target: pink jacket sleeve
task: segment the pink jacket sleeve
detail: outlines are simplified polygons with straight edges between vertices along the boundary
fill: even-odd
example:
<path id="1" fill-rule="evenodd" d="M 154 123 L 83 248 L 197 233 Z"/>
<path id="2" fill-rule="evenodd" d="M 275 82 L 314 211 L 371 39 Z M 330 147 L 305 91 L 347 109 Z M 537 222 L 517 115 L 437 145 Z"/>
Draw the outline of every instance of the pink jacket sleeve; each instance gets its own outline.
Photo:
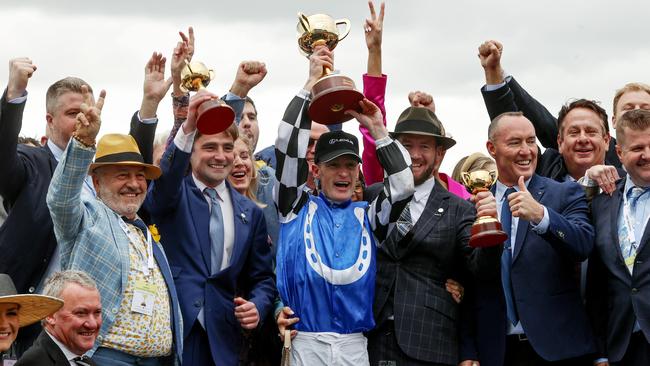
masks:
<path id="1" fill-rule="evenodd" d="M 363 145 L 362 162 L 363 174 L 365 178 L 366 185 L 369 186 L 377 182 L 383 182 L 383 170 L 378 160 L 376 153 L 376 149 L 374 140 L 367 129 L 360 125 L 359 128 L 363 138 Z M 386 126 L 385 95 L 387 76 L 382 73 L 382 77 L 370 76 L 364 73 L 363 78 L 363 93 L 366 98 L 378 106 L 383 116 L 383 122 Z"/>

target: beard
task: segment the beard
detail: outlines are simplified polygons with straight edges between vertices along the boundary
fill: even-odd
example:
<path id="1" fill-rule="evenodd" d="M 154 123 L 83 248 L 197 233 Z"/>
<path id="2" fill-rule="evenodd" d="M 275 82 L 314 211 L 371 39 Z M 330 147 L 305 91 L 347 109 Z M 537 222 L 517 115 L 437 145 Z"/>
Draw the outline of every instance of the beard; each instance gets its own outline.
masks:
<path id="1" fill-rule="evenodd" d="M 429 165 L 425 169 L 420 176 L 414 176 L 414 184 L 415 186 L 419 186 L 430 178 L 431 178 L 435 167 L 435 162 L 434 162 Z"/>
<path id="2" fill-rule="evenodd" d="M 121 216 L 125 216 L 129 218 L 134 217 L 141 206 L 145 198 L 145 194 L 141 194 L 136 198 L 136 202 L 124 202 L 124 198 L 120 196 L 119 192 L 113 192 L 104 186 L 100 186 L 97 196 L 103 203 Z M 126 189 L 127 193 L 138 193 L 137 190 Z"/>

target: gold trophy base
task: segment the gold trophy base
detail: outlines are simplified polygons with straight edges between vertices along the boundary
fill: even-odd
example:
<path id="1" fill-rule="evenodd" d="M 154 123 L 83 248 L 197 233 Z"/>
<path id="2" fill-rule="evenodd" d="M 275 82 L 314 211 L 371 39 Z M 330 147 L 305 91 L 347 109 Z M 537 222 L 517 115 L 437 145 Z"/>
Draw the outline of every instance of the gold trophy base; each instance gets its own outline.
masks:
<path id="1" fill-rule="evenodd" d="M 353 118 L 352 116 L 344 113 L 347 109 L 362 112 L 358 102 L 363 99 L 364 95 L 355 89 L 355 85 L 351 78 L 342 75 L 334 74 L 330 74 L 319 79 L 313 87 L 312 92 L 313 98 L 309 108 L 309 114 L 311 119 L 316 122 L 327 125 L 341 123 L 349 120 Z"/>
<path id="2" fill-rule="evenodd" d="M 197 112 L 198 112 L 197 123 L 197 128 L 203 135 L 213 135 L 224 131 L 234 122 L 235 114 L 234 110 L 223 101 L 215 99 L 213 100 L 206 101 L 199 105 Z"/>
<path id="3" fill-rule="evenodd" d="M 483 216 L 478 218 L 472 226 L 471 231 L 471 236 L 469 242 L 469 246 L 476 248 L 490 247 L 502 244 L 506 241 L 508 236 L 502 229 L 502 225 L 496 218 L 489 216 Z"/>

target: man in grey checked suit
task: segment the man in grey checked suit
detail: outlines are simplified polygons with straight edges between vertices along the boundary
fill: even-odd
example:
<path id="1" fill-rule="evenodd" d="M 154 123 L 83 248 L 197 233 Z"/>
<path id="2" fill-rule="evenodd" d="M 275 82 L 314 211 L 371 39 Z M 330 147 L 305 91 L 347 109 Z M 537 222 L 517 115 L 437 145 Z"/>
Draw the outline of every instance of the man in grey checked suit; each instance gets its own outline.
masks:
<path id="1" fill-rule="evenodd" d="M 409 152 L 412 162 L 411 168 L 415 179 L 415 193 L 402 212 L 394 230 L 382 244 L 377 254 L 377 271 L 374 310 L 377 328 L 369 334 L 369 353 L 372 366 L 381 365 L 456 365 L 458 361 L 458 306 L 446 288 L 446 279 L 463 277 L 468 271 L 475 272 L 484 267 L 482 262 L 497 263 L 499 253 L 495 248 L 474 250 L 468 246 L 471 226 L 475 218 L 475 211 L 470 203 L 447 191 L 434 177 L 446 150 L 456 143 L 453 139 L 446 137 L 443 126 L 431 110 L 420 107 L 409 107 L 399 117 L 393 134 Z"/>
<path id="2" fill-rule="evenodd" d="M 100 114 L 105 94 L 103 90 L 96 105 L 86 87 L 82 87 L 84 102 L 77 117 L 76 128 L 59 164 L 54 172 L 47 196 L 47 201 L 58 242 L 62 268 L 85 271 L 94 279 L 101 295 L 103 322 L 93 348 L 86 353 L 98 364 L 107 365 L 144 364 L 148 365 L 179 364 L 182 353 L 182 328 L 177 296 L 169 266 L 162 248 L 137 214 L 147 192 L 146 180 L 160 177 L 160 168 L 145 163 L 132 136 L 115 134 L 104 135 L 95 150 L 95 141 L 100 125 Z M 82 187 L 90 170 L 98 198 L 82 193 Z M 91 164 L 96 151 L 95 163 Z"/>

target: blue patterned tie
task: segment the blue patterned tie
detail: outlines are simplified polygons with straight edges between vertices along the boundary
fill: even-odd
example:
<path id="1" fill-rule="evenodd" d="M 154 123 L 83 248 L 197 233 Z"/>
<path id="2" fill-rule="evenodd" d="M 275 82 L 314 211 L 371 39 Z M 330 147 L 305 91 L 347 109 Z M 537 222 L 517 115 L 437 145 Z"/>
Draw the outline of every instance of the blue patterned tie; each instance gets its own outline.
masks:
<path id="1" fill-rule="evenodd" d="M 224 243 L 224 229 L 223 218 L 220 203 L 216 191 L 211 188 L 206 188 L 205 191 L 211 199 L 211 211 L 209 225 L 209 231 L 211 243 L 211 274 L 215 274 L 220 271 L 223 257 Z"/>
<path id="2" fill-rule="evenodd" d="M 507 317 L 514 327 L 518 323 L 518 318 L 512 292 L 511 272 L 512 256 L 512 244 L 511 237 L 512 218 L 510 208 L 507 199 L 508 196 L 516 191 L 511 187 L 506 190 L 501 209 L 501 216 L 500 216 L 502 227 L 508 236 L 504 244 L 501 260 L 501 277 L 507 310 Z"/>

